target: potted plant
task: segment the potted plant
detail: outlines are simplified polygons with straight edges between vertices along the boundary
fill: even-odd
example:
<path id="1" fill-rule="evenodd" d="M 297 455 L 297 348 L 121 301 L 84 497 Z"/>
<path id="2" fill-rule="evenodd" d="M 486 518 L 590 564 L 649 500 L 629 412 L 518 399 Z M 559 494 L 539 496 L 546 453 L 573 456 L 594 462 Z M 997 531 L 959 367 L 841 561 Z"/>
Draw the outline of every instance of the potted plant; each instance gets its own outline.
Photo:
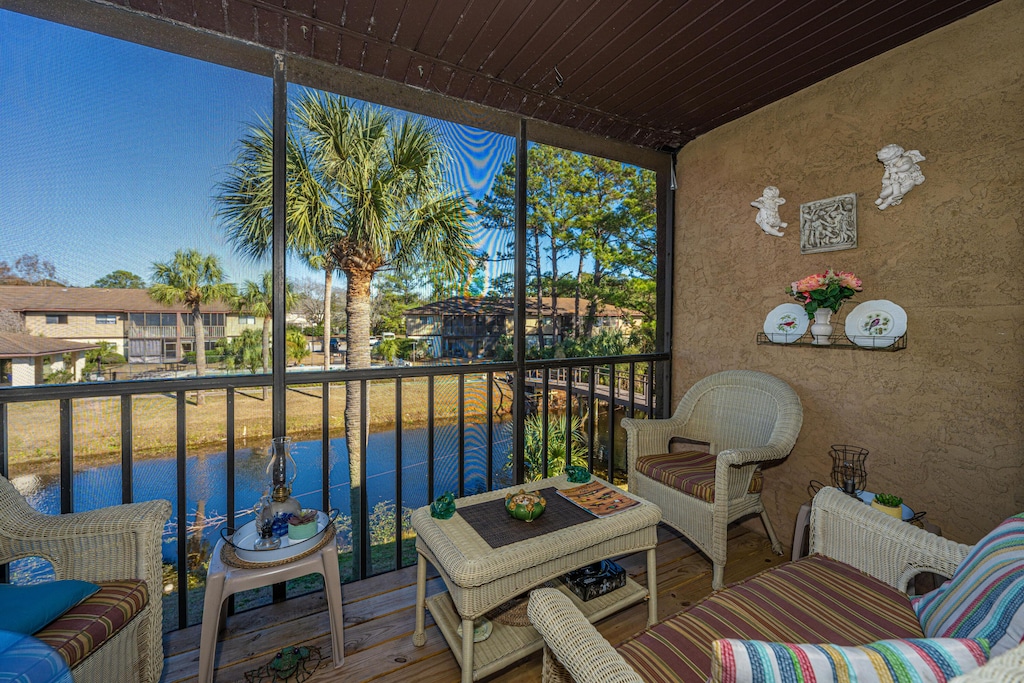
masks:
<path id="1" fill-rule="evenodd" d="M 871 504 L 872 507 L 898 519 L 902 519 L 902 506 L 903 502 L 902 498 L 891 494 L 880 493 L 876 494 Z"/>

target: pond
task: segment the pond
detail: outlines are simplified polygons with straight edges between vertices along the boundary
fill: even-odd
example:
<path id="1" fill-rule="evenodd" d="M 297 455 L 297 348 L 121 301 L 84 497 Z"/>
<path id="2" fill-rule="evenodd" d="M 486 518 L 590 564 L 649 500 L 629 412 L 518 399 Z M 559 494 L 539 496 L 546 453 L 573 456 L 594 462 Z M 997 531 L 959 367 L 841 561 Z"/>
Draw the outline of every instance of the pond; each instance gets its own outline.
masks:
<path id="1" fill-rule="evenodd" d="M 224 451 L 186 457 L 186 508 L 190 526 L 195 524 L 198 510 L 204 536 L 213 544 L 227 521 L 227 455 Z M 177 560 L 176 460 L 174 456 L 136 461 L 133 471 L 133 487 L 135 500 L 168 499 L 175 508 L 164 532 L 163 559 L 169 563 Z M 269 441 L 247 447 L 241 442 L 235 453 L 235 519 L 238 526 L 252 519 L 252 509 L 270 483 L 267 470 Z M 369 434 L 366 464 L 367 501 L 370 511 L 379 503 L 394 503 L 396 489 L 395 430 Z M 413 509 L 428 503 L 427 428 L 403 429 L 401 474 L 403 507 Z M 121 464 L 77 469 L 74 475 L 74 510 L 83 511 L 121 503 Z M 303 507 L 320 508 L 322 493 L 321 440 L 296 441 L 292 453 L 298 468 L 292 491 Z M 455 424 L 434 427 L 434 496 L 446 491 L 458 491 L 459 427 Z M 465 424 L 465 494 L 486 491 L 487 423 Z M 348 452 L 344 436 L 329 441 L 330 504 L 346 515 L 350 514 Z M 12 477 L 12 481 L 36 510 L 56 515 L 60 510 L 59 477 L 28 475 Z M 511 475 L 505 468 L 512 445 L 511 421 L 494 421 L 492 465 L 495 488 L 511 483 Z M 18 582 L 42 580 L 51 572 L 47 563 L 20 561 L 11 564 L 12 578 Z"/>

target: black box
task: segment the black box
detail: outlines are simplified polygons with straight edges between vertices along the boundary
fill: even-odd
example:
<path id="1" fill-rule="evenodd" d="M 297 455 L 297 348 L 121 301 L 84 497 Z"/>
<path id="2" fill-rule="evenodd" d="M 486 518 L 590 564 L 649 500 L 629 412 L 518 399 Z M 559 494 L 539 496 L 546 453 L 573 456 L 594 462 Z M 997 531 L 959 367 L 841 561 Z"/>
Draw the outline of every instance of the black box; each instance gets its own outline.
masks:
<path id="1" fill-rule="evenodd" d="M 626 585 L 626 574 L 624 569 L 611 560 L 604 560 L 569 572 L 562 577 L 564 582 L 574 594 L 584 601 L 600 596 L 622 587 Z"/>

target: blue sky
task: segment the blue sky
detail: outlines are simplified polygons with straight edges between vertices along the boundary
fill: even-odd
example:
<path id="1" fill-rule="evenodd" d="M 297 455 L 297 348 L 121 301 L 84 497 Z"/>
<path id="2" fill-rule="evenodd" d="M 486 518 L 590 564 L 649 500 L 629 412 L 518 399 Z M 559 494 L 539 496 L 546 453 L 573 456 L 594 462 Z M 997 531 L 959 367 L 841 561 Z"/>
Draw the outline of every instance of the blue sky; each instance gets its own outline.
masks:
<path id="1" fill-rule="evenodd" d="M 249 122 L 271 113 L 272 87 L 271 79 L 0 10 L 0 195 L 0 259 L 12 264 L 21 254 L 34 253 L 56 265 L 57 279 L 75 286 L 87 286 L 111 271 L 124 268 L 148 279 L 155 261 L 167 261 L 177 248 L 195 248 L 220 256 L 231 282 L 256 278 L 264 268 L 232 255 L 214 215 L 213 189 L 235 156 L 235 144 Z M 442 135 L 449 141 L 453 157 L 452 177 L 472 198 L 481 198 L 515 147 L 511 137 L 441 122 Z M 289 263 L 289 277 L 321 277 L 299 264 Z"/>

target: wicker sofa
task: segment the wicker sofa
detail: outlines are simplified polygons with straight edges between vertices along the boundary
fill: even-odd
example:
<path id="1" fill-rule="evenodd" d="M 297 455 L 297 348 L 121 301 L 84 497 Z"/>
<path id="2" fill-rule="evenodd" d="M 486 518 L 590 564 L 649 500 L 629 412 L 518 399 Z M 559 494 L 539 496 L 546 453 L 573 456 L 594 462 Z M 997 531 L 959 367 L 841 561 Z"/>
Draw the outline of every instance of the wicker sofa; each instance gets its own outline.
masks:
<path id="1" fill-rule="evenodd" d="M 163 528 L 172 510 L 167 500 L 156 500 L 63 515 L 46 515 L 35 512 L 7 479 L 0 475 L 0 563 L 36 556 L 51 561 L 57 579 L 75 579 L 99 584 L 99 590 L 33 636 L 53 648 L 68 662 L 75 683 L 158 683 L 163 665 L 162 632 L 162 578 L 161 543 Z"/>
<path id="2" fill-rule="evenodd" d="M 854 500 L 829 487 L 816 495 L 811 516 L 811 557 L 783 564 L 715 593 L 699 603 L 639 633 L 614 649 L 560 591 L 548 588 L 532 591 L 528 612 L 530 621 L 545 639 L 543 680 L 583 683 L 640 683 L 646 681 L 678 681 L 704 683 L 712 672 L 713 642 L 721 638 L 792 643 L 828 643 L 853 647 L 885 639 L 923 638 L 922 628 L 905 592 L 915 574 L 928 571 L 950 577 L 971 549 L 892 518 Z M 1019 645 L 956 681 L 1024 682 L 1024 645 Z"/>

